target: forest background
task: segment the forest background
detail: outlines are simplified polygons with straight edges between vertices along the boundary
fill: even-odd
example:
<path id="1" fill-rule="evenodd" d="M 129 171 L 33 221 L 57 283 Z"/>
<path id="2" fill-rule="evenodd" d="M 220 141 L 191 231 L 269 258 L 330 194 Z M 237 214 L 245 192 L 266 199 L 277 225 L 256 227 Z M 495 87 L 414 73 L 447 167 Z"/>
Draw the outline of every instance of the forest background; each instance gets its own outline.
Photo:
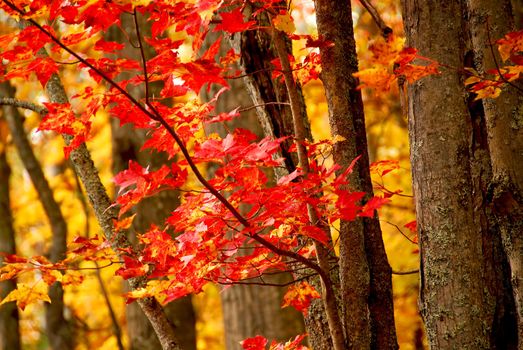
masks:
<path id="1" fill-rule="evenodd" d="M 379 75 L 395 61 L 405 44 L 399 1 L 385 0 L 374 4 L 381 18 L 392 31 L 385 39 L 374 17 L 358 2 L 354 2 L 352 12 L 362 82 L 372 82 L 373 89 L 363 89 L 368 144 L 374 188 L 378 195 L 390 197 L 391 201 L 380 208 L 379 215 L 389 262 L 393 269 L 394 305 L 398 343 L 402 349 L 422 349 L 426 346 L 417 304 L 419 282 L 417 272 L 419 261 L 410 171 L 407 120 L 401 85 L 389 80 L 390 74 Z M 64 282 L 65 314 L 75 338 L 75 349 L 114 349 L 140 343 L 153 336 L 150 329 L 137 340 L 129 335 L 136 332 L 138 316 L 126 310 L 123 279 L 114 275 L 122 267 L 118 264 L 110 263 L 103 267 L 103 261 L 83 262 L 76 271 L 67 271 L 68 281 Z M 72 247 L 83 241 L 77 237 L 89 239 L 101 234 L 93 212 L 88 206 L 77 177 L 64 156 L 63 138 L 53 133 L 39 131 L 41 116 L 25 109 L 23 116 L 25 132 L 68 226 L 67 237 Z M 53 231 L 25 166 L 19 157 L 6 121 L 3 117 L 0 121 L 0 151 L 7 158 L 4 166 L 9 167 L 9 191 L 16 245 L 16 254 L 22 257 L 50 256 Z M 92 126 L 88 147 L 104 184 L 115 198 L 117 191 L 114 184 L 115 173 L 128 165 L 122 151 L 131 137 L 123 135 L 109 120 L 108 113 L 99 112 Z M 224 313 L 221 306 L 227 292 L 221 292 L 222 285 L 205 285 L 204 291 L 193 296 L 189 302 L 195 308 L 182 317 L 183 321 L 195 317 L 197 349 L 221 349 L 225 347 L 227 331 L 234 335 L 235 331 L 223 326 Z M 41 281 L 42 275 L 37 270 L 18 275 L 19 286 L 30 286 L 30 291 L 17 299 L 24 309 L 20 314 L 20 332 L 24 349 L 46 349 L 50 342 L 45 329 L 46 307 L 41 300 L 45 299 L 47 285 Z M 311 79 L 302 86 L 314 141 L 331 139 L 328 118 L 327 102 L 320 79 Z M 29 80 L 22 78 L 9 79 L 12 86 L 2 86 L 2 96 L 11 96 L 23 101 L 45 102 L 38 77 L 32 76 Z M 315 34 L 314 3 L 306 1 L 292 1 L 290 6 L 297 34 Z M 72 95 L 93 83 L 93 78 L 73 65 L 63 64 L 60 69 L 60 76 L 67 91 Z M 243 126 L 261 135 L 260 126 L 255 126 L 252 103 L 247 95 L 235 103 L 241 107 Z M 304 47 L 305 42 L 297 40 L 292 43 L 297 62 L 313 51 Z M 18 25 L 1 13 L 0 34 L 8 33 Z M 236 300 L 236 316 L 254 317 L 248 307 L 241 306 L 241 300 Z M 192 42 L 185 40 L 180 51 L 187 58 L 193 57 Z M 198 188 L 197 180 L 189 175 L 186 188 Z M 236 122 L 225 122 L 225 130 L 237 127 Z M 84 43 L 86 51 L 100 37 Z M 208 128 L 207 133 L 220 132 L 224 129 Z M 210 177 L 214 169 L 201 169 Z M 197 96 L 184 97 L 189 104 Z M 225 317 L 229 324 L 242 323 Z M 184 39 L 178 31 L 173 39 Z M 136 211 L 152 209 L 145 206 Z M 257 290 L 272 288 L 257 286 Z M 279 308 L 280 301 L 272 300 Z M 232 340 L 238 344 L 242 338 Z M 207 98 L 202 90 L 202 100 Z"/>

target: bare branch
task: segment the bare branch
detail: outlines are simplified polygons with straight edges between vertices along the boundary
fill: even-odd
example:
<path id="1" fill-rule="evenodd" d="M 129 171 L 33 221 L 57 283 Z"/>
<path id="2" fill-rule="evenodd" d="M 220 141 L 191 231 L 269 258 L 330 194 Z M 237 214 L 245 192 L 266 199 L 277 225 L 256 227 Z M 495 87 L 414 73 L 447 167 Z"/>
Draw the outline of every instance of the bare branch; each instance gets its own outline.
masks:
<path id="1" fill-rule="evenodd" d="M 47 109 L 43 106 L 38 105 L 31 102 L 19 100 L 15 98 L 7 97 L 0 97 L 0 105 L 17 107 L 26 109 L 31 110 L 40 114 L 43 115 L 47 114 Z"/>
<path id="2" fill-rule="evenodd" d="M 392 29 L 388 26 L 387 26 L 376 9 L 369 0 L 360 0 L 361 3 L 369 13 L 380 30 L 383 37 L 386 39 L 393 33 Z"/>

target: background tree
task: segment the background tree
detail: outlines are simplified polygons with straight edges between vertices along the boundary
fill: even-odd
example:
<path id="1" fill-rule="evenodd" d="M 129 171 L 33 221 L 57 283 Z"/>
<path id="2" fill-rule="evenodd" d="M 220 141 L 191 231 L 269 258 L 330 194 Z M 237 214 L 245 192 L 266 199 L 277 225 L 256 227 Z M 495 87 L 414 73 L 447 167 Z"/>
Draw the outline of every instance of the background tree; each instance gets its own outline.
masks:
<path id="1" fill-rule="evenodd" d="M 26 170 L 38 194 L 51 228 L 52 234 L 52 241 L 49 252 L 50 261 L 57 262 L 65 258 L 67 247 L 67 236 L 68 228 L 59 205 L 53 196 L 53 192 L 27 139 L 23 124 L 23 118 L 17 109 L 12 106 L 4 106 L 5 118 L 9 127 L 11 136 Z M 73 325 L 71 321 L 65 318 L 64 292 L 61 283 L 55 282 L 50 286 L 49 293 L 51 303 L 47 305 L 46 314 L 46 333 L 52 349 L 74 349 Z M 0 85 L 0 92 L 5 96 L 14 97 L 16 91 L 7 81 Z"/>
<path id="2" fill-rule="evenodd" d="M 235 349 L 239 347 L 239 341 L 262 334 L 268 338 L 280 341 L 288 340 L 298 333 L 304 333 L 303 316 L 294 310 L 288 308 L 282 309 L 281 302 L 286 290 L 283 286 L 292 281 L 292 276 L 287 273 L 280 273 L 273 276 L 268 276 L 261 280 L 253 281 L 254 285 L 235 285 L 229 286 L 221 292 L 226 349 Z M 243 128 L 252 131 L 260 138 L 264 136 L 279 137 L 272 132 L 263 131 L 255 112 L 261 109 L 265 116 L 271 115 L 276 120 L 284 120 L 281 113 L 276 114 L 272 111 L 283 111 L 282 99 L 275 96 L 274 86 L 266 84 L 272 81 L 270 77 L 270 71 L 251 75 L 247 73 L 243 79 L 232 79 L 228 81 L 230 89 L 221 95 L 214 109 L 216 114 L 227 113 L 240 106 L 241 117 L 222 124 L 215 123 L 206 127 L 206 134 L 216 133 L 224 137 L 230 132 L 238 128 Z M 267 34 L 257 31 L 252 31 L 250 39 L 242 39 L 243 35 L 232 36 L 227 40 L 222 41 L 218 53 L 218 57 L 223 57 L 231 48 L 231 44 L 238 49 L 240 54 L 258 58 L 257 63 L 266 62 L 269 57 L 265 54 L 253 53 L 254 47 L 258 43 L 253 41 L 255 37 L 262 37 Z M 248 94 L 243 81 L 256 77 L 260 80 L 259 74 L 265 74 L 265 85 L 257 83 L 252 83 L 251 88 L 258 92 L 256 96 L 267 96 L 266 100 L 257 100 Z M 201 51 L 207 50 L 213 42 L 226 33 L 218 32 L 208 34 Z M 213 85 L 208 91 L 202 90 L 200 94 L 204 101 L 209 101 L 218 91 L 221 86 Z M 208 178 L 212 178 L 216 167 L 211 165 L 207 168 Z M 261 45 L 263 50 L 269 50 L 269 41 L 264 41 Z M 268 171 L 267 176 L 274 177 L 281 169 L 274 171 Z M 266 66 L 250 69 L 253 70 L 262 70 L 270 67 Z M 242 41 L 244 46 L 240 48 L 235 41 Z M 263 287 L 264 282 L 275 285 Z M 245 68 L 247 64 L 243 63 L 242 68 L 249 73 Z M 274 129 L 272 123 L 266 126 Z M 261 61 L 258 57 L 266 57 Z"/>
<path id="3" fill-rule="evenodd" d="M 7 123 L 3 114 L 0 122 L 0 245 L 0 251 L 10 254 L 16 254 L 15 232 L 13 226 L 13 222 L 10 203 L 9 183 L 11 171 L 6 155 L 7 147 L 7 138 L 8 132 Z M 9 303 L 0 308 L 0 349 L 5 350 L 11 349 L 16 350 L 21 349 L 19 325 L 19 314 L 17 306 L 13 303 Z M 16 282 L 12 280 L 0 282 L 0 298 L 4 298 L 12 291 L 16 289 Z M 4 115 L 6 110 L 2 110 Z"/>
<path id="4" fill-rule="evenodd" d="M 122 125 L 117 119 L 113 119 L 111 123 L 112 139 L 112 153 L 113 171 L 115 175 L 128 167 L 130 161 L 135 161 L 144 166 L 149 166 L 156 169 L 165 164 L 170 164 L 166 153 L 140 151 L 147 138 L 145 132 L 133 128 L 129 125 Z M 138 206 L 134 212 L 136 216 L 131 227 L 129 239 L 133 244 L 138 245 L 136 234 L 147 231 L 152 224 L 162 226 L 172 210 L 179 204 L 179 191 L 164 191 L 155 196 L 148 198 Z M 195 315 L 190 296 L 176 301 L 165 306 L 165 311 L 169 318 L 176 328 L 176 333 L 183 349 L 196 349 Z M 135 302 L 126 306 L 127 327 L 132 350 L 151 349 L 160 349 L 161 347 L 153 328 L 148 320 Z M 138 41 L 138 35 L 150 35 L 150 27 L 144 17 L 127 15 L 122 17 L 122 24 L 120 28 L 114 28 L 107 34 L 108 40 L 126 43 L 125 55 L 140 60 L 140 50 L 132 45 Z M 138 87 L 131 90 L 135 96 L 145 97 L 145 92 L 143 88 Z M 151 86 L 151 94 L 159 94 L 161 86 Z M 149 46 L 144 48 L 146 56 L 153 56 L 154 53 Z M 122 75 L 121 79 L 130 78 L 129 76 Z"/>

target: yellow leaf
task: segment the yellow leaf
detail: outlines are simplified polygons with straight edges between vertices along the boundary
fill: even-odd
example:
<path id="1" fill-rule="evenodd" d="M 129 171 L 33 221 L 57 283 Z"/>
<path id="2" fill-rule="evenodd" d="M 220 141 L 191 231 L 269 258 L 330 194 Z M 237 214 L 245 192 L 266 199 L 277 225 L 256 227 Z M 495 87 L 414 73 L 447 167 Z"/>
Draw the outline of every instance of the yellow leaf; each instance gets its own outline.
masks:
<path id="1" fill-rule="evenodd" d="M 464 85 L 471 85 L 476 83 L 482 80 L 479 77 L 475 76 L 471 76 L 467 78 L 464 83 L 466 84 Z"/>
<path id="2" fill-rule="evenodd" d="M 395 81 L 396 77 L 392 74 L 385 68 L 368 68 L 352 74 L 353 76 L 359 79 L 361 84 L 357 87 L 359 88 L 368 87 L 376 89 L 380 91 L 387 91 L 390 89 L 391 83 Z"/>
<path id="3" fill-rule="evenodd" d="M 23 311 L 27 305 L 40 301 L 52 302 L 51 301 L 47 293 L 47 284 L 39 282 L 35 285 L 31 286 L 27 284 L 23 283 L 18 284 L 16 289 L 10 292 L 0 303 L 2 305 L 8 302 L 16 301 L 18 307 Z"/>
<path id="4" fill-rule="evenodd" d="M 84 281 L 85 277 L 81 272 L 77 271 L 69 271 L 64 275 L 62 277 L 61 282 L 63 286 L 71 285 L 73 286 L 77 286 L 81 284 Z"/>
<path id="5" fill-rule="evenodd" d="M 478 100 L 486 98 L 496 98 L 500 95 L 501 91 L 501 89 L 497 87 L 493 86 L 488 86 L 476 91 L 477 96 L 474 100 Z"/>
<path id="6" fill-rule="evenodd" d="M 58 281 L 62 281 L 62 275 L 59 271 L 52 269 L 41 269 L 42 277 L 42 278 L 46 284 L 51 285 L 55 282 Z"/>
<path id="7" fill-rule="evenodd" d="M 316 290 L 316 289 L 307 282 L 302 282 L 296 284 L 289 287 L 283 299 L 282 308 L 289 306 L 292 306 L 299 311 L 300 311 L 305 315 L 307 314 L 307 310 L 310 304 L 312 299 L 316 298 L 320 298 L 321 296 Z"/>
<path id="8" fill-rule="evenodd" d="M 275 28 L 288 34 L 293 34 L 296 29 L 292 18 L 289 13 L 285 13 L 287 14 L 276 16 L 273 20 L 273 24 Z"/>

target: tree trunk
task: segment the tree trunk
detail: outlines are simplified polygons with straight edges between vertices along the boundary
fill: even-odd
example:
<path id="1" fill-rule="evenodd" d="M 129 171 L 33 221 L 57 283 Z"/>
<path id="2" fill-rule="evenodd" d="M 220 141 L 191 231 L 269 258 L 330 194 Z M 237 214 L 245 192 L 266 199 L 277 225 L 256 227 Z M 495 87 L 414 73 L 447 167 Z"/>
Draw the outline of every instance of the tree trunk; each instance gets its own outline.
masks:
<path id="1" fill-rule="evenodd" d="M 523 94 L 512 86 L 508 86 L 497 99 L 483 99 L 482 102 L 485 113 L 489 148 L 492 166 L 492 177 L 488 186 L 489 196 L 488 201 L 494 213 L 501 231 L 503 244 L 510 266 L 512 277 L 512 284 L 518 319 L 518 331 L 520 342 L 520 348 L 523 348 L 523 164 L 521 160 L 523 156 Z M 514 25 L 511 4 L 508 0 L 494 2 L 483 0 L 468 0 L 470 15 L 470 25 L 474 54 L 475 68 L 481 73 L 498 67 L 503 64 L 493 41 L 514 30 Z"/>
<path id="2" fill-rule="evenodd" d="M 57 262 L 65 258 L 67 247 L 67 226 L 60 207 L 54 198 L 53 193 L 44 175 L 41 167 L 32 150 L 25 133 L 21 115 L 15 107 L 7 106 L 3 108 L 6 113 L 5 117 L 8 123 L 11 134 L 23 164 L 36 190 L 49 222 L 52 233 L 52 242 L 49 254 L 49 258 L 51 262 Z M 46 332 L 52 349 L 57 350 L 65 350 L 74 348 L 74 340 L 72 324 L 65 318 L 64 313 L 63 286 L 58 282 L 55 283 L 49 287 L 49 295 L 51 303 L 45 303 L 46 311 Z M 0 87 L 0 93 L 5 96 L 14 97 L 15 89 L 7 82 L 3 82 Z"/>
<path id="3" fill-rule="evenodd" d="M 7 127 L 5 119 L 0 119 L 0 251 L 9 254 L 16 254 L 15 233 L 13 226 L 13 219 L 10 206 L 9 186 L 10 168 L 6 158 L 7 144 Z M 17 306 L 13 301 L 0 306 L 0 350 L 20 350 L 21 348 L 19 325 L 19 314 Z M 16 281 L 12 280 L 8 280 L 0 282 L 0 299 L 4 298 L 12 291 L 16 288 Z M 4 260 L 0 258 L 0 263 Z"/>
<path id="4" fill-rule="evenodd" d="M 458 0 L 442 2 L 403 0 L 403 12 L 408 45 L 417 48 L 420 54 L 453 67 L 439 74 L 425 78 L 409 87 L 409 132 L 414 192 L 415 196 L 421 261 L 420 272 L 420 304 L 430 347 L 437 349 L 491 349 L 491 326 L 494 310 L 492 306 L 495 302 L 486 287 L 480 289 L 489 278 L 485 269 L 484 254 L 488 253 L 483 245 L 482 210 L 476 207 L 474 188 L 475 175 L 470 163 L 474 161 L 472 147 L 473 125 L 466 101 L 466 93 L 460 73 L 464 66 L 466 38 L 462 16 L 463 2 Z"/>
<path id="5" fill-rule="evenodd" d="M 117 232 L 114 229 L 114 220 L 118 217 L 117 210 L 112 204 L 108 196 L 105 188 L 101 181 L 85 143 L 84 143 L 70 153 L 70 159 L 79 177 L 87 192 L 90 203 L 93 208 L 96 218 L 107 240 L 110 241 L 112 246 L 115 251 L 122 249 L 128 249 L 131 245 L 128 239 L 126 230 L 121 230 Z M 163 350 L 182 350 L 180 343 L 175 332 L 175 327 L 166 315 L 163 309 L 156 299 L 152 298 L 144 298 L 137 301 L 137 302 L 151 324 L 159 340 Z M 46 92 L 49 96 L 50 100 L 55 103 L 67 103 L 68 99 L 61 81 L 57 74 L 53 74 L 45 86 Z M 145 280 L 137 278 L 132 278 L 128 281 L 131 288 L 139 288 L 143 286 Z M 67 145 L 71 140 L 70 136 L 64 135 L 64 139 Z"/>
<path id="6" fill-rule="evenodd" d="M 340 271 L 343 320 L 349 348 L 358 349 L 398 349 L 395 330 L 392 291 L 391 269 L 386 256 L 378 218 L 363 218 L 350 222 L 342 221 L 340 228 Z M 321 78 L 325 87 L 328 105 L 331 130 L 333 136 L 341 136 L 346 139 L 335 144 L 333 154 L 335 162 L 345 168 L 357 157 L 361 156 L 350 179 L 351 190 L 366 192 L 368 197 L 374 195 L 370 176 L 365 124 L 361 92 L 357 89 L 358 81 L 351 75 L 359 70 L 353 30 L 351 6 L 350 1 L 315 0 L 316 16 L 319 35 L 334 43 L 333 47 L 320 47 L 322 63 Z"/>
<path id="7" fill-rule="evenodd" d="M 272 66 L 270 61 L 278 57 L 271 37 L 267 32 L 260 31 L 248 31 L 231 37 L 230 42 L 235 51 L 240 53 L 240 64 L 246 75 L 243 80 L 253 103 L 258 106 L 256 110 L 259 122 L 265 135 L 277 138 L 285 136 L 291 136 L 288 142 L 284 143 L 280 154 L 285 160 L 286 167 L 275 171 L 276 179 L 293 171 L 298 163 L 297 157 L 289 153 L 288 148 L 293 144 L 294 131 L 292 115 L 289 106 L 282 105 L 270 105 L 266 103 L 289 103 L 289 96 L 284 83 L 272 78 Z M 321 300 L 316 299 L 311 302 L 308 313 L 305 318 L 305 324 L 309 342 L 312 348 L 318 350 L 329 350 L 333 347 L 324 306 Z M 300 106 L 301 106 L 303 117 L 307 115 L 301 88 L 297 85 Z M 265 14 L 259 14 L 258 19 L 261 25 L 271 25 Z M 306 139 L 313 141 L 308 120 L 303 120 L 306 127 Z M 331 266 L 331 280 L 337 281 L 338 266 Z M 321 290 L 319 278 L 315 278 L 310 281 L 317 290 Z M 286 50 L 291 53 L 291 42 L 286 41 Z M 248 5 L 245 12 L 249 13 Z"/>

